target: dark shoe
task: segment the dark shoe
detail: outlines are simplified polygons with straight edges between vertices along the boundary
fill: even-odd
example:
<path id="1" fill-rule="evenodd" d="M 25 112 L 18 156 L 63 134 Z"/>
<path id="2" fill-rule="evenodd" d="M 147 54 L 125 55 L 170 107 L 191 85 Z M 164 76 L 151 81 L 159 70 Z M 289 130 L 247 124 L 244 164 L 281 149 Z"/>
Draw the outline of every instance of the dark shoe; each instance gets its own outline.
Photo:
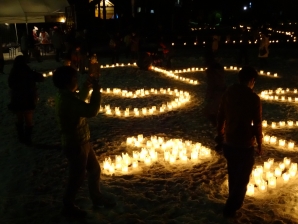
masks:
<path id="1" fill-rule="evenodd" d="M 24 127 L 23 123 L 16 123 L 16 128 L 18 139 L 18 140 L 20 143 L 24 143 Z"/>
<path id="2" fill-rule="evenodd" d="M 27 126 L 25 127 L 24 138 L 24 143 L 28 146 L 32 146 L 32 134 L 33 126 Z"/>
<path id="3" fill-rule="evenodd" d="M 64 207 L 62 211 L 62 215 L 66 217 L 80 218 L 82 219 L 86 217 L 87 216 L 87 212 L 81 209 L 77 206 L 73 205 L 75 206 L 68 207 Z"/>
<path id="4" fill-rule="evenodd" d="M 114 207 L 116 206 L 116 202 L 115 202 L 104 197 L 102 197 L 95 202 L 93 202 L 93 207 L 94 209 L 107 208 L 109 209 Z"/>
<path id="5" fill-rule="evenodd" d="M 232 210 L 224 208 L 223 213 L 223 217 L 226 218 L 234 218 L 236 215 L 236 211 L 234 210 Z"/>

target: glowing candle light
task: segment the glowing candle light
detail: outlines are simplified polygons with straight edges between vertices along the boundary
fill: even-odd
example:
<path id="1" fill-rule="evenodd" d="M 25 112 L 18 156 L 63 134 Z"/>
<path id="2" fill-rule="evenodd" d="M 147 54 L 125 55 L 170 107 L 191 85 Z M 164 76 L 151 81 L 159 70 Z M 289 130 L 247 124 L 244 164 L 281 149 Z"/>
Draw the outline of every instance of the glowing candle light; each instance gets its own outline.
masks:
<path id="1" fill-rule="evenodd" d="M 271 188 L 276 188 L 276 177 L 272 176 L 268 179 L 268 187 Z"/>
<path id="2" fill-rule="evenodd" d="M 143 134 L 139 134 L 137 137 L 139 142 L 142 142 L 144 139 Z"/>
<path id="3" fill-rule="evenodd" d="M 288 149 L 294 149 L 295 143 L 291 141 L 289 142 L 288 143 Z"/>
<path id="4" fill-rule="evenodd" d="M 270 172 L 266 172 L 266 178 L 268 181 L 270 177 L 273 177 L 273 173 L 269 171 Z"/>
<path id="5" fill-rule="evenodd" d="M 128 171 L 128 167 L 126 166 L 122 166 L 122 169 L 121 169 L 123 173 L 127 173 Z"/>
<path id="6" fill-rule="evenodd" d="M 267 182 L 266 182 L 263 180 L 262 180 L 258 187 L 259 187 L 260 192 L 266 192 L 267 190 Z"/>
<path id="7" fill-rule="evenodd" d="M 135 168 L 139 167 L 138 166 L 138 161 L 133 161 L 132 167 Z"/>
<path id="8" fill-rule="evenodd" d="M 285 125 L 285 121 L 280 121 L 279 123 L 280 127 L 284 127 Z"/>
<path id="9" fill-rule="evenodd" d="M 265 143 L 269 143 L 270 139 L 270 136 L 269 135 L 265 135 L 264 137 L 264 141 Z"/>
<path id="10" fill-rule="evenodd" d="M 282 176 L 283 179 L 286 184 L 289 180 L 290 176 L 288 173 L 284 173 Z"/>
<path id="11" fill-rule="evenodd" d="M 289 127 L 291 127 L 295 124 L 294 123 L 293 121 L 289 121 L 287 122 Z"/>
<path id="12" fill-rule="evenodd" d="M 271 136 L 270 139 L 270 144 L 275 145 L 277 141 L 277 138 L 275 136 Z"/>
<path id="13" fill-rule="evenodd" d="M 246 194 L 250 196 L 253 196 L 254 194 L 254 184 L 249 183 L 247 186 L 247 190 Z"/>
<path id="14" fill-rule="evenodd" d="M 279 145 L 280 147 L 284 147 L 285 145 L 285 140 L 281 139 L 279 141 Z"/>
<path id="15" fill-rule="evenodd" d="M 283 163 L 285 164 L 285 167 L 289 167 L 291 162 L 291 159 L 286 157 L 283 159 Z"/>
<path id="16" fill-rule="evenodd" d="M 279 163 L 279 167 L 281 170 L 282 172 L 285 168 L 285 164 L 283 163 Z"/>
<path id="17" fill-rule="evenodd" d="M 174 164 L 176 161 L 176 156 L 174 155 L 170 155 L 170 159 L 169 160 L 170 164 Z"/>
<path id="18" fill-rule="evenodd" d="M 272 122 L 272 126 L 271 124 L 272 128 L 276 128 L 276 122 Z"/>
<path id="19" fill-rule="evenodd" d="M 282 170 L 281 169 L 277 167 L 276 169 L 275 167 L 275 175 L 276 177 L 280 177 L 282 174 Z"/>
<path id="20" fill-rule="evenodd" d="M 268 162 L 264 162 L 264 169 L 265 171 L 269 171 L 271 167 L 271 164 Z"/>
<path id="21" fill-rule="evenodd" d="M 262 122 L 262 126 L 265 127 L 267 127 L 267 120 L 263 120 Z"/>
<path id="22" fill-rule="evenodd" d="M 296 170 L 297 172 L 297 163 L 291 163 L 290 169 L 292 170 Z"/>

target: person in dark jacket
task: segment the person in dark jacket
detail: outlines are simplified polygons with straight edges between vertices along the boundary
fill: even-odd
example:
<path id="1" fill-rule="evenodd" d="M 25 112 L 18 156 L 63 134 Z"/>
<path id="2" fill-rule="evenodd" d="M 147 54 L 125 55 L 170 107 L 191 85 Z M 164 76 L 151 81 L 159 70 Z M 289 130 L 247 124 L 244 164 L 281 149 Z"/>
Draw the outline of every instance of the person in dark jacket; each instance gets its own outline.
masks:
<path id="1" fill-rule="evenodd" d="M 253 67 L 243 67 L 238 74 L 239 80 L 239 84 L 235 84 L 229 87 L 224 94 L 219 109 L 218 116 L 217 133 L 218 131 L 217 142 L 223 144 L 224 155 L 227 161 L 229 189 L 229 195 L 224 208 L 223 213 L 224 217 L 231 217 L 235 216 L 237 210 L 241 208 L 243 203 L 249 181 L 250 175 L 252 171 L 254 163 L 254 149 L 255 141 L 257 144 L 257 150 L 258 154 L 262 154 L 262 108 L 259 96 L 252 90 L 259 73 Z"/>
<path id="2" fill-rule="evenodd" d="M 15 58 L 14 63 L 8 78 L 8 84 L 11 91 L 11 101 L 8 106 L 11 111 L 15 113 L 17 118 L 16 127 L 19 141 L 27 144 L 31 146 L 32 142 L 31 136 L 33 127 L 33 112 L 36 106 L 37 100 L 38 100 L 36 82 L 42 82 L 44 79 L 43 75 L 39 73 L 34 71 L 26 64 L 27 60 L 25 56 L 20 55 Z M 25 127 L 23 126 L 25 122 Z"/>
<path id="3" fill-rule="evenodd" d="M 63 199 L 64 208 L 63 211 L 63 215 L 83 218 L 86 216 L 86 212 L 82 210 L 74 204 L 76 195 L 84 180 L 85 176 L 86 169 L 88 173 L 88 180 L 89 192 L 92 202 L 95 207 L 108 206 L 112 206 L 113 204 L 104 198 L 100 190 L 100 167 L 90 141 L 90 132 L 86 118 L 88 118 L 96 116 L 99 110 L 101 97 L 99 84 L 94 78 L 85 83 L 83 87 L 77 95 L 76 91 L 78 87 L 77 71 L 70 66 L 62 66 L 55 70 L 53 77 L 53 83 L 59 89 L 55 101 L 55 105 L 56 115 L 61 135 L 62 146 L 64 153 L 68 159 L 69 167 L 69 176 Z M 93 89 L 90 100 L 90 104 L 85 102 L 91 89 Z"/>

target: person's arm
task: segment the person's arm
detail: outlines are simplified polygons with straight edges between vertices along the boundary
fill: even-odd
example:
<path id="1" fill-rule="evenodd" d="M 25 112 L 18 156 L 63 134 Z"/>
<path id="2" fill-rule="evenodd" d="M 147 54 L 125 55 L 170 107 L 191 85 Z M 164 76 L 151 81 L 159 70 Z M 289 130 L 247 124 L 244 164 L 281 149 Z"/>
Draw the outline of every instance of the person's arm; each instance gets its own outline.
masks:
<path id="1" fill-rule="evenodd" d="M 87 88 L 84 88 L 81 90 L 79 95 L 80 99 L 75 99 L 72 106 L 73 106 L 74 113 L 75 113 L 80 117 L 91 117 L 96 116 L 98 112 L 100 107 L 100 103 L 101 97 L 100 90 L 99 86 L 95 86 L 94 85 L 92 95 L 91 93 L 90 103 L 86 103 L 84 100 L 87 98 L 89 92 Z M 86 91 L 87 89 L 87 93 L 86 95 Z"/>
<path id="2" fill-rule="evenodd" d="M 255 101 L 253 111 L 253 120 L 254 134 L 256 138 L 256 141 L 258 145 L 258 151 L 260 155 L 262 152 L 262 141 L 263 137 L 262 130 L 262 107 L 260 99 L 257 95 Z"/>

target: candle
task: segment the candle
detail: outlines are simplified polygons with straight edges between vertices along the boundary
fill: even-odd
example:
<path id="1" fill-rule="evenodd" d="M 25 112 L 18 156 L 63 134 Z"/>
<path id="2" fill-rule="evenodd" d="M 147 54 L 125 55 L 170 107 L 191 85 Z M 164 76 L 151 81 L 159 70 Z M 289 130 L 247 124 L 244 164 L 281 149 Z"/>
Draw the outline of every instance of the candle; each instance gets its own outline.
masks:
<path id="1" fill-rule="evenodd" d="M 143 134 L 139 134 L 138 137 L 138 141 L 141 142 L 142 142 L 144 138 L 143 139 Z"/>
<path id="2" fill-rule="evenodd" d="M 276 169 L 275 167 L 275 175 L 276 177 L 280 177 L 282 174 L 282 169 L 277 167 Z"/>
<path id="3" fill-rule="evenodd" d="M 273 177 L 273 173 L 269 171 L 270 172 L 266 172 L 266 179 L 269 180 L 271 176 L 272 177 Z"/>
<path id="4" fill-rule="evenodd" d="M 250 196 L 254 195 L 254 184 L 249 183 L 247 186 L 247 190 L 246 194 Z"/>
<path id="5" fill-rule="evenodd" d="M 271 188 L 276 188 L 276 177 L 273 176 L 269 178 L 268 181 L 268 187 Z"/>
<path id="6" fill-rule="evenodd" d="M 113 162 L 109 168 L 109 172 L 111 173 L 114 173 L 115 171 L 114 163 Z"/>
<path id="7" fill-rule="evenodd" d="M 266 192 L 267 190 L 267 182 L 266 182 L 263 180 L 262 180 L 258 187 L 259 187 L 260 192 Z"/>
<path id="8" fill-rule="evenodd" d="M 279 124 L 281 127 L 285 126 L 285 121 L 280 121 Z"/>
<path id="9" fill-rule="evenodd" d="M 284 183 L 288 182 L 290 177 L 291 176 L 287 173 L 284 173 L 282 176 L 282 177 L 284 181 Z"/>
<path id="10" fill-rule="evenodd" d="M 125 164 L 125 166 L 122 166 L 122 171 L 123 173 L 127 173 L 128 172 L 128 168 Z"/>
<path id="11" fill-rule="evenodd" d="M 289 127 L 292 127 L 294 123 L 293 121 L 289 121 L 287 122 Z"/>
<path id="12" fill-rule="evenodd" d="M 290 169 L 289 172 L 290 177 L 295 177 L 297 170 L 293 169 Z"/>
<path id="13" fill-rule="evenodd" d="M 170 160 L 169 158 L 170 164 L 174 164 L 176 160 L 176 155 L 170 155 Z"/>
<path id="14" fill-rule="evenodd" d="M 285 140 L 281 139 L 279 141 L 279 145 L 280 147 L 284 147 L 285 145 Z"/>
<path id="15" fill-rule="evenodd" d="M 292 170 L 296 170 L 297 172 L 297 163 L 291 163 L 290 169 Z"/>
<path id="16" fill-rule="evenodd" d="M 285 168 L 285 164 L 283 163 L 279 163 L 279 167 L 281 170 L 282 172 Z"/>
<path id="17" fill-rule="evenodd" d="M 268 162 L 270 165 L 271 166 L 272 166 L 274 162 L 274 158 L 270 158 L 269 157 Z"/>
<path id="18" fill-rule="evenodd" d="M 264 162 L 264 169 L 265 171 L 269 171 L 271 166 L 272 165 L 268 162 Z"/>
<path id="19" fill-rule="evenodd" d="M 270 139 L 270 144 L 275 145 L 277 141 L 277 138 L 275 136 L 271 136 Z"/>
<path id="20" fill-rule="evenodd" d="M 291 159 L 286 157 L 285 157 L 283 161 L 285 165 L 285 167 L 289 167 L 291 162 Z"/>
<path id="21" fill-rule="evenodd" d="M 289 142 L 288 145 L 288 149 L 294 149 L 294 142 Z"/>
<path id="22" fill-rule="evenodd" d="M 271 124 L 272 128 L 274 128 L 276 127 L 276 122 L 272 122 L 272 126 Z"/>
<path id="23" fill-rule="evenodd" d="M 133 168 L 137 168 L 138 166 L 138 161 L 133 161 L 133 165 L 132 163 Z"/>
<path id="24" fill-rule="evenodd" d="M 264 137 L 264 141 L 265 143 L 269 143 L 270 139 L 270 136 L 269 135 L 265 135 Z"/>
<path id="25" fill-rule="evenodd" d="M 262 121 L 262 125 L 263 127 L 267 127 L 267 120 L 263 120 L 265 121 Z"/>

